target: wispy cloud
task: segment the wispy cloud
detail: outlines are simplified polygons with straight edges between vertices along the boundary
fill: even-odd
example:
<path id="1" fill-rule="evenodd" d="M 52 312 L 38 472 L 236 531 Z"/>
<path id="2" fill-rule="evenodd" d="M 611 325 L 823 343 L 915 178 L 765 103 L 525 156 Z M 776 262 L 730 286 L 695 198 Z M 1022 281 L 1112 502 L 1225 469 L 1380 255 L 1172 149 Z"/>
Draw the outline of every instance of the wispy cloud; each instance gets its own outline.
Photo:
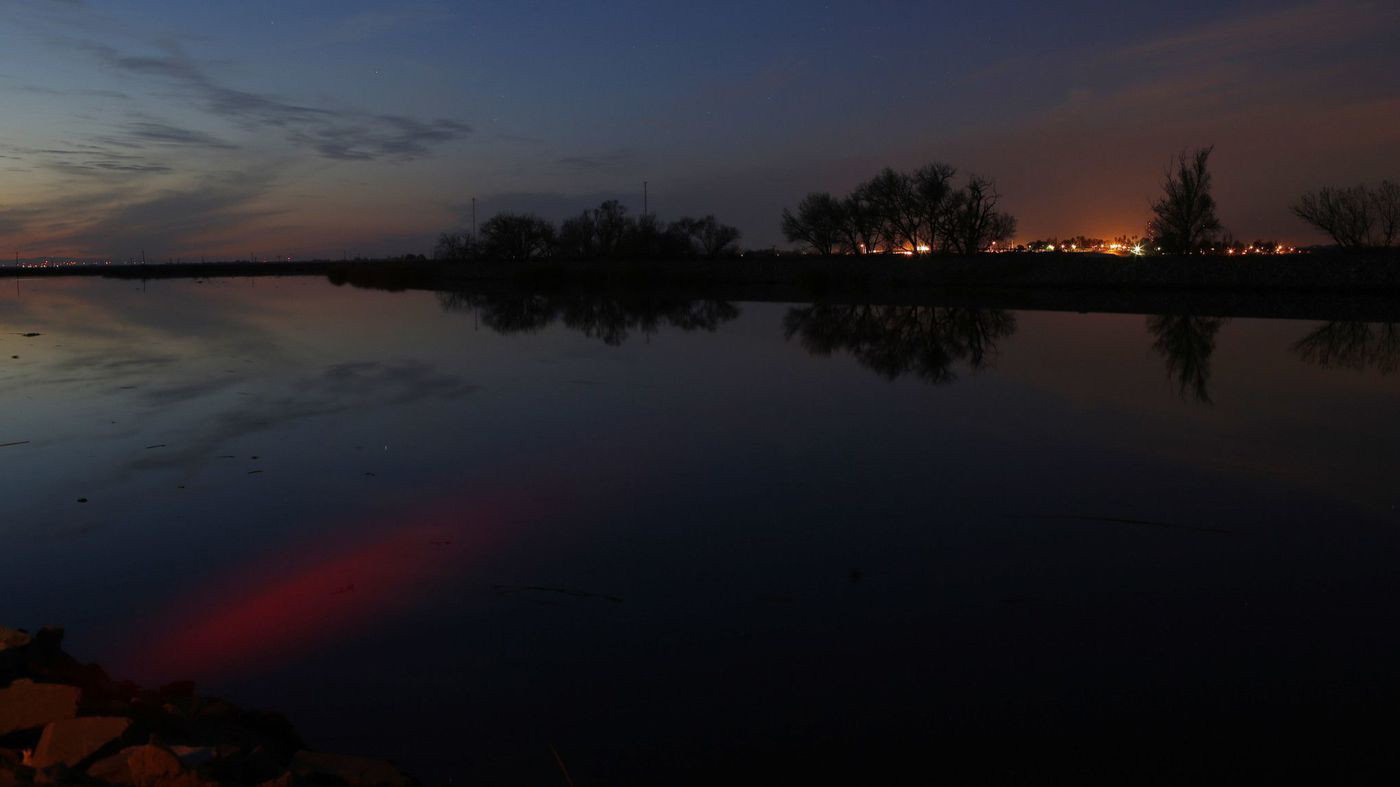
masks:
<path id="1" fill-rule="evenodd" d="M 206 132 L 176 126 L 168 123 L 156 121 L 138 121 L 124 125 L 117 134 L 98 138 L 110 144 L 128 147 L 139 148 L 151 146 L 167 146 L 221 150 L 237 150 L 238 146 Z"/>
<path id="2" fill-rule="evenodd" d="M 1188 57 L 1199 66 L 1201 57 L 1212 61 L 1237 59 L 1306 47 L 1330 49 L 1336 45 L 1400 22 L 1400 7 L 1392 2 L 1377 2 L 1373 0 L 1310 0 L 1275 7 L 1268 10 L 1228 17 L 1181 32 L 1157 37 L 1124 48 L 1122 54 L 1131 57 L 1165 58 L 1174 63 Z"/>
<path id="3" fill-rule="evenodd" d="M 281 128 L 287 141 L 313 149 L 318 155 L 335 160 L 388 160 L 404 162 L 431 156 L 433 147 L 465 138 L 473 132 L 471 125 L 450 119 L 424 120 L 399 114 L 366 112 L 359 110 L 322 107 L 290 101 L 278 96 L 235 88 L 217 79 L 205 66 L 187 55 L 179 45 L 166 41 L 160 54 L 132 54 L 95 41 L 78 41 L 73 45 L 98 59 L 109 70 L 132 77 L 157 79 L 189 94 L 204 111 L 249 130 Z"/>

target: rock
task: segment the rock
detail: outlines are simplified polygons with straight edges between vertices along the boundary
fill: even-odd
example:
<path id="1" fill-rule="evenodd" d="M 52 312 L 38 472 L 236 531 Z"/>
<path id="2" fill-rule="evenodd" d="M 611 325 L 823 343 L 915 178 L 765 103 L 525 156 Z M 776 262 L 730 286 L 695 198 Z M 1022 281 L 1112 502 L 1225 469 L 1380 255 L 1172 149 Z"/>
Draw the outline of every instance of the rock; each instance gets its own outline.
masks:
<path id="1" fill-rule="evenodd" d="M 29 644 L 31 638 L 29 634 L 23 631 L 12 629 L 6 627 L 0 626 L 0 651 L 21 648 Z"/>
<path id="2" fill-rule="evenodd" d="M 33 755 L 33 766 L 38 770 L 60 764 L 74 767 L 126 733 L 132 724 L 128 718 L 77 718 L 51 723 L 46 727 Z"/>
<path id="3" fill-rule="evenodd" d="M 351 787 L 408 787 L 415 783 L 387 761 L 306 751 L 300 751 L 292 758 L 291 773 L 298 777 L 329 776 L 339 779 Z"/>
<path id="4" fill-rule="evenodd" d="M 115 785 L 130 785 L 134 784 L 127 760 L 127 751 L 123 751 L 96 762 L 86 770 L 90 777 L 102 782 Z"/>
<path id="5" fill-rule="evenodd" d="M 86 772 L 89 777 L 108 784 L 130 787 L 213 787 L 211 783 L 184 767 L 175 753 L 157 744 L 150 744 L 126 748 L 119 753 L 93 764 Z"/>
<path id="6" fill-rule="evenodd" d="M 23 763 L 23 759 L 20 752 L 7 749 L 0 749 L 0 787 L 11 787 L 15 785 L 26 784 L 31 780 L 32 773 Z"/>
<path id="7" fill-rule="evenodd" d="M 240 750 L 235 746 L 187 746 L 173 745 L 169 747 L 184 766 L 194 768 L 235 754 Z"/>
<path id="8" fill-rule="evenodd" d="M 15 680 L 9 687 L 0 690 L 0 736 L 19 731 L 41 727 L 51 723 L 75 717 L 81 692 L 77 687 L 59 684 L 37 684 L 27 679 Z"/>

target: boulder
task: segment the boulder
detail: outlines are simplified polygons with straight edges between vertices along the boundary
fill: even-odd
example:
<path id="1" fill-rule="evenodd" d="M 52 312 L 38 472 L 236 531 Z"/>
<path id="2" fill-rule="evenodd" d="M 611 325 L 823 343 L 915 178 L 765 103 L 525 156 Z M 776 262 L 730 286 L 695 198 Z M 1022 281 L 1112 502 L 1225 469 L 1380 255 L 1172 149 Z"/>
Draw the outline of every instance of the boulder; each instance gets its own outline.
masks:
<path id="1" fill-rule="evenodd" d="M 23 764 L 23 758 L 20 752 L 7 749 L 0 749 L 0 787 L 11 787 L 15 785 L 26 784 L 32 780 L 32 771 Z"/>
<path id="2" fill-rule="evenodd" d="M 31 639 L 29 634 L 23 631 L 12 629 L 0 625 L 0 651 L 22 648 L 30 643 Z"/>
<path id="3" fill-rule="evenodd" d="M 76 716 L 81 690 L 77 687 L 59 684 L 37 684 L 27 679 L 20 679 L 0 691 L 0 736 L 18 731 L 42 727 L 53 722 L 71 719 Z"/>
<path id="4" fill-rule="evenodd" d="M 124 735 L 131 725 L 130 719 L 94 717 L 69 719 L 52 723 L 46 727 L 33 755 L 32 764 L 37 770 L 59 765 L 74 767 Z"/>
<path id="5" fill-rule="evenodd" d="M 156 743 L 140 746 L 130 747 L 112 756 L 99 761 L 87 769 L 87 776 L 108 784 L 129 787 L 213 787 L 211 783 L 184 767 L 173 752 Z"/>
<path id="6" fill-rule="evenodd" d="M 409 787 L 415 783 L 388 761 L 307 751 L 300 751 L 294 756 L 290 766 L 292 775 L 299 777 L 327 776 L 339 779 L 351 787 Z"/>

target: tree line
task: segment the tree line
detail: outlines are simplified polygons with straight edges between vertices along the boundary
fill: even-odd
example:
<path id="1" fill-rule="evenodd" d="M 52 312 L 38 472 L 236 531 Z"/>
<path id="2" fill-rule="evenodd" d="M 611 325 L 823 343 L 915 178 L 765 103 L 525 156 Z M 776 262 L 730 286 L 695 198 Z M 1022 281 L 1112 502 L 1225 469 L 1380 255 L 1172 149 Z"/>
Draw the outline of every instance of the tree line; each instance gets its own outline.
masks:
<path id="1" fill-rule="evenodd" d="M 1016 218 L 998 209 L 1000 197 L 992 180 L 970 175 L 962 186 L 955 185 L 956 170 L 948 165 L 934 162 L 907 173 L 887 168 L 842 198 L 825 192 L 810 193 L 799 203 L 796 212 L 784 209 L 781 228 L 786 239 L 819 255 L 896 253 L 914 255 L 941 253 L 972 255 L 1015 236 Z"/>
<path id="2" fill-rule="evenodd" d="M 610 200 L 556 225 L 534 214 L 500 213 L 483 222 L 478 236 L 461 232 L 443 232 L 436 245 L 433 256 L 438 260 L 459 261 L 484 259 L 519 262 L 552 257 L 566 259 L 715 259 L 737 254 L 741 233 L 737 228 L 720 222 L 711 214 L 701 218 L 683 217 L 665 224 L 650 212 L 634 218 L 619 201 Z"/>
<path id="3" fill-rule="evenodd" d="M 884 254 L 973 256 L 1012 240 L 1018 227 L 1016 218 L 999 207 L 1001 198 L 993 181 L 973 174 L 959 182 L 955 167 L 934 162 L 906 173 L 886 168 L 844 196 L 815 191 L 781 214 L 781 231 L 788 242 L 809 253 L 825 256 Z M 633 217 L 619 201 L 611 200 L 557 225 L 532 214 L 501 213 L 484 222 L 478 236 L 457 232 L 442 233 L 434 252 L 436 259 L 524 261 L 545 258 L 584 259 L 715 259 L 739 254 L 740 231 L 710 215 L 700 218 L 685 217 L 666 223 L 649 213 Z M 1219 218 L 1209 163 L 1213 146 L 1180 153 L 1164 171 L 1161 194 L 1153 203 L 1144 238 L 1118 238 L 1115 250 L 1180 255 L 1250 252 L 1255 249 L 1233 241 Z M 1387 180 L 1377 186 L 1325 187 L 1304 194 L 1289 207 L 1296 216 L 1328 236 L 1342 250 L 1389 249 L 1400 245 L 1400 185 Z M 1103 241 L 1076 237 L 1068 244 L 1075 250 L 1102 249 Z M 1028 249 L 1064 248 L 1064 243 L 1041 241 Z M 1262 249 L 1278 249 L 1274 243 L 1255 242 Z"/>

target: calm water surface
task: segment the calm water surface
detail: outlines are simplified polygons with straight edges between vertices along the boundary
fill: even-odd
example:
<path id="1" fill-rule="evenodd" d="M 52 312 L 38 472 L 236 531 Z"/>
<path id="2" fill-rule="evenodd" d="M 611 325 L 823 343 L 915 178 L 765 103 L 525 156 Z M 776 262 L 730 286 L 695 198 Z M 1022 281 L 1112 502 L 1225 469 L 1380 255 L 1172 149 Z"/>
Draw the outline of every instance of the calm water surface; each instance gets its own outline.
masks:
<path id="1" fill-rule="evenodd" d="M 962 768 L 983 775 L 1037 774 L 1047 754 L 1061 767 L 1098 776 L 1230 748 L 1244 765 L 1276 755 L 1221 741 L 1282 734 L 1373 756 L 1364 732 L 1392 733 L 1400 691 L 1397 567 L 1400 563 L 1400 328 L 1376 324 L 524 295 L 492 296 L 358 290 L 315 279 L 132 282 L 27 280 L 0 296 L 0 535 L 0 624 L 67 626 L 70 651 L 148 685 L 194 677 L 210 692 L 287 712 L 315 747 L 391 757 L 431 782 L 562 784 L 552 745 L 579 784 L 666 783 L 730 774 L 870 773 L 876 767 Z"/>

